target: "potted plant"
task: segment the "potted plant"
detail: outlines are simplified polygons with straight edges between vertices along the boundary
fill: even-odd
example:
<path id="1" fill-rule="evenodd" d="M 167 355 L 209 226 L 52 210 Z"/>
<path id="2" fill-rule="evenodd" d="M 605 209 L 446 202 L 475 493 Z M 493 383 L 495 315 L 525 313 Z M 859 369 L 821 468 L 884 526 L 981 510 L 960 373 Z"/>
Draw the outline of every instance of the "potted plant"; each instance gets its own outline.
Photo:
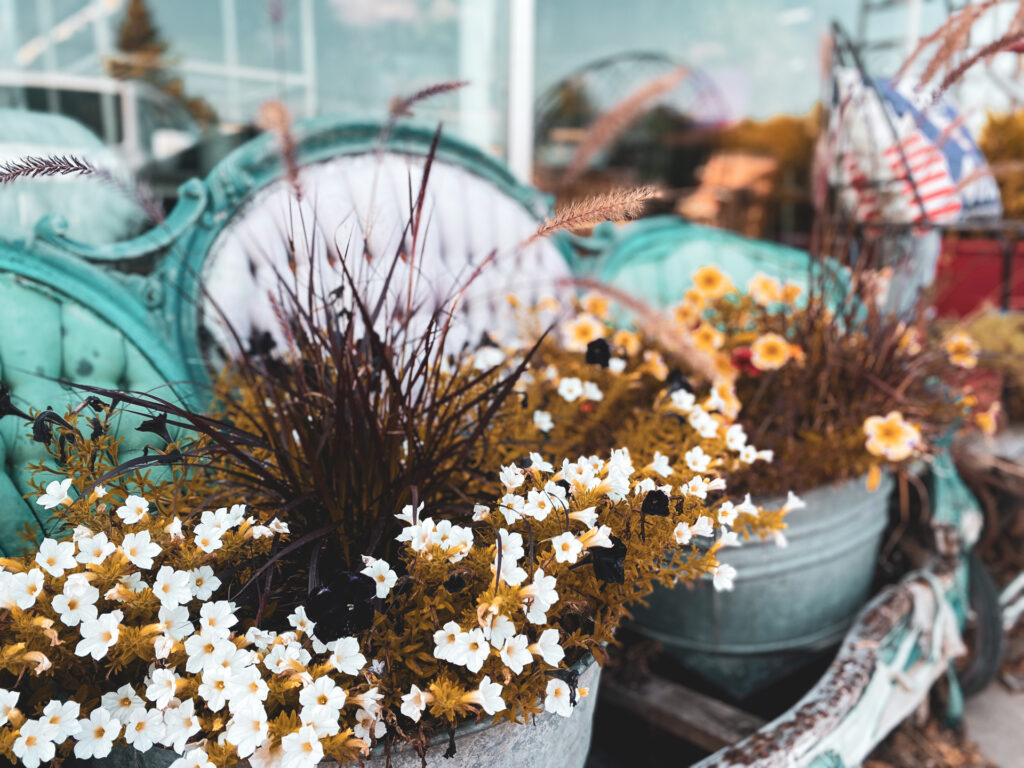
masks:
<path id="1" fill-rule="evenodd" d="M 813 280 L 807 292 L 759 273 L 740 291 L 718 267 L 704 266 L 695 273 L 692 288 L 665 321 L 690 338 L 716 364 L 716 384 L 679 399 L 686 409 L 726 398 L 737 423 L 729 437 L 735 447 L 753 440 L 773 461 L 744 464 L 728 475 L 731 490 L 751 493 L 767 506 L 781 505 L 790 489 L 801 495 L 776 542 L 757 542 L 722 557 L 739 571 L 733 592 L 721 595 L 699 582 L 692 590 L 658 591 L 636 619 L 643 631 L 662 641 L 673 657 L 739 696 L 750 694 L 808 658 L 806 652 L 829 647 L 840 639 L 871 590 L 895 475 L 911 461 L 928 457 L 929 439 L 948 430 L 971 402 L 935 381 L 953 371 L 963 344 L 930 344 L 917 326 L 876 310 L 877 285 L 858 274 L 861 283 L 839 302 L 825 299 L 842 293 L 828 288 L 826 277 Z"/>
<path id="2" fill-rule="evenodd" d="M 737 452 L 729 447 L 727 407 L 707 411 L 703 420 L 680 418 L 665 360 L 631 334 L 614 336 L 608 323 L 578 315 L 531 335 L 527 344 L 453 351 L 445 344 L 454 306 L 401 313 L 414 289 L 355 276 L 358 259 L 336 253 L 331 284 L 291 269 L 276 286 L 281 325 L 277 347 L 266 338 L 241 341 L 213 386 L 213 406 L 197 408 L 149 394 L 91 389 L 79 409 L 25 414 L 52 457 L 34 468 L 40 479 L 56 469 L 65 479 L 39 483 L 36 503 L 54 515 L 38 552 L 0 562 L 0 755 L 30 768 L 60 757 L 144 759 L 181 768 L 236 765 L 310 767 L 322 761 L 415 764 L 444 756 L 489 765 L 583 765 L 601 659 L 629 608 L 655 587 L 710 575 L 718 588 L 730 588 L 736 572 L 717 560 L 720 548 L 781 530 L 784 511 L 727 502 L 717 468 L 737 465 Z M 121 462 L 113 426 L 122 408 L 151 416 L 138 428 L 160 437 L 165 448 Z"/>

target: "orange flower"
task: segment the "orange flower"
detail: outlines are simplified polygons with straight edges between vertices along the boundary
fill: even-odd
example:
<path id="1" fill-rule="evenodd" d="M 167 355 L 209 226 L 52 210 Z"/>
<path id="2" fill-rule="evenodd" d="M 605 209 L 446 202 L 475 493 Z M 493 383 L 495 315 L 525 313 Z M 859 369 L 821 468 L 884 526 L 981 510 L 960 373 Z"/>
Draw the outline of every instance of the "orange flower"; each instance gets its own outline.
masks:
<path id="1" fill-rule="evenodd" d="M 598 318 L 603 320 L 607 318 L 609 311 L 610 304 L 607 297 L 597 293 L 589 293 L 581 299 L 581 303 L 584 311 Z"/>
<path id="2" fill-rule="evenodd" d="M 693 277 L 696 291 L 706 298 L 718 298 L 735 290 L 729 279 L 715 266 L 704 266 L 697 270 Z"/>
<path id="3" fill-rule="evenodd" d="M 790 345 L 783 336 L 773 333 L 767 333 L 755 340 L 751 346 L 751 363 L 758 369 L 763 371 L 779 369 L 787 363 L 791 356 Z"/>
<path id="4" fill-rule="evenodd" d="M 641 349 L 641 338 L 637 333 L 624 329 L 620 329 L 615 332 L 612 337 L 612 344 L 625 350 L 626 355 L 632 357 L 638 355 Z"/>
<path id="5" fill-rule="evenodd" d="M 761 273 L 758 273 L 749 281 L 747 290 L 755 302 L 763 306 L 778 302 L 782 299 L 782 287 L 779 281 Z"/>
<path id="6" fill-rule="evenodd" d="M 565 348 L 571 351 L 585 351 L 590 342 L 605 336 L 607 332 L 606 325 L 589 313 L 582 313 L 563 326 L 563 337 Z"/>
<path id="7" fill-rule="evenodd" d="M 863 428 L 867 437 L 866 448 L 873 455 L 882 457 L 895 462 L 903 461 L 912 455 L 921 442 L 921 434 L 918 427 L 906 421 L 899 411 L 891 411 L 886 417 L 873 416 L 866 419 Z"/>
<path id="8" fill-rule="evenodd" d="M 963 331 L 958 330 L 953 332 L 946 340 L 945 347 L 950 363 L 964 369 L 972 369 L 977 365 L 980 346 L 970 335 Z"/>
<path id="9" fill-rule="evenodd" d="M 996 433 L 998 425 L 998 419 L 1001 408 L 1000 402 L 996 401 L 991 404 L 989 408 L 976 414 L 974 417 L 975 422 L 984 435 L 991 436 Z"/>
<path id="10" fill-rule="evenodd" d="M 712 354 L 721 347 L 724 342 L 724 335 L 712 326 L 707 323 L 702 323 L 692 334 L 692 339 L 696 347 L 705 353 Z"/>
<path id="11" fill-rule="evenodd" d="M 659 381 L 663 381 L 668 378 L 669 370 L 663 358 L 657 351 L 647 350 L 643 354 L 644 362 L 640 369 L 649 374 Z"/>
<path id="12" fill-rule="evenodd" d="M 690 328 L 698 322 L 700 317 L 700 309 L 695 305 L 685 300 L 684 302 L 673 307 L 672 311 L 675 321 L 686 328 Z"/>
<path id="13" fill-rule="evenodd" d="M 782 301 L 787 304 L 793 304 L 802 292 L 802 288 L 798 285 L 787 283 L 782 288 Z"/>

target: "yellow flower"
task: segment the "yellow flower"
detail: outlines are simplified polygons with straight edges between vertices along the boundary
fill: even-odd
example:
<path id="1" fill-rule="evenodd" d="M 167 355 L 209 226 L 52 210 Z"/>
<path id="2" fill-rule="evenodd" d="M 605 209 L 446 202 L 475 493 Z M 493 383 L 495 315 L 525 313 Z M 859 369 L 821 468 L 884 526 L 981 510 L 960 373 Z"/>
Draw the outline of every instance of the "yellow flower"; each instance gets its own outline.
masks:
<path id="1" fill-rule="evenodd" d="M 696 347 L 705 353 L 712 354 L 716 350 L 720 348 L 724 342 L 724 335 L 712 326 L 707 323 L 702 323 L 692 334 L 692 339 Z"/>
<path id="2" fill-rule="evenodd" d="M 988 409 L 975 414 L 974 418 L 975 422 L 984 435 L 991 436 L 995 434 L 998 426 L 998 417 L 1001 410 L 1001 403 L 997 401 L 992 403 Z"/>
<path id="3" fill-rule="evenodd" d="M 755 302 L 763 306 L 778 302 L 782 299 L 782 286 L 777 280 L 761 273 L 757 273 L 748 284 L 748 292 Z"/>
<path id="4" fill-rule="evenodd" d="M 672 309 L 673 317 L 677 323 L 687 328 L 691 327 L 697 323 L 700 317 L 700 309 L 694 304 L 688 301 L 684 301 Z"/>
<path id="5" fill-rule="evenodd" d="M 696 291 L 706 298 L 718 298 L 735 290 L 728 278 L 715 266 L 704 266 L 697 270 L 693 277 Z"/>
<path id="6" fill-rule="evenodd" d="M 802 292 L 802 288 L 798 285 L 787 283 L 782 288 L 782 295 L 781 300 L 787 304 L 793 304 Z"/>
<path id="7" fill-rule="evenodd" d="M 589 343 L 606 335 L 607 331 L 606 325 L 589 313 L 582 313 L 563 327 L 564 346 L 571 351 L 585 351 Z"/>
<path id="8" fill-rule="evenodd" d="M 609 311 L 609 301 L 607 297 L 597 293 L 590 293 L 582 298 L 581 303 L 584 311 L 602 320 L 607 318 Z"/>
<path id="9" fill-rule="evenodd" d="M 695 288 L 690 288 L 684 295 L 683 301 L 692 305 L 699 311 L 705 306 L 707 297 Z"/>
<path id="10" fill-rule="evenodd" d="M 898 342 L 898 349 L 911 356 L 915 356 L 921 353 L 922 347 L 919 341 L 917 329 L 913 327 L 909 327 L 904 330 Z"/>
<path id="11" fill-rule="evenodd" d="M 902 461 L 910 457 L 921 442 L 921 434 L 919 428 L 905 420 L 899 411 L 891 411 L 886 417 L 872 416 L 865 420 L 863 429 L 867 437 L 866 446 L 869 453 L 896 462 Z"/>
<path id="12" fill-rule="evenodd" d="M 669 370 L 663 358 L 657 351 L 647 350 L 643 354 L 644 362 L 640 369 L 649 374 L 659 381 L 663 381 L 668 378 Z"/>
<path id="13" fill-rule="evenodd" d="M 767 333 L 758 338 L 751 346 L 751 363 L 757 368 L 762 371 L 779 369 L 787 363 L 791 356 L 791 345 L 780 335 L 773 333 Z"/>
<path id="14" fill-rule="evenodd" d="M 641 349 L 641 339 L 639 335 L 631 331 L 624 329 L 620 329 L 615 332 L 612 337 L 612 344 L 625 350 L 626 355 L 632 357 L 638 355 Z"/>
<path id="15" fill-rule="evenodd" d="M 963 331 L 959 330 L 953 332 L 946 340 L 945 347 L 950 363 L 964 369 L 972 369 L 977 365 L 980 346 L 970 335 Z"/>

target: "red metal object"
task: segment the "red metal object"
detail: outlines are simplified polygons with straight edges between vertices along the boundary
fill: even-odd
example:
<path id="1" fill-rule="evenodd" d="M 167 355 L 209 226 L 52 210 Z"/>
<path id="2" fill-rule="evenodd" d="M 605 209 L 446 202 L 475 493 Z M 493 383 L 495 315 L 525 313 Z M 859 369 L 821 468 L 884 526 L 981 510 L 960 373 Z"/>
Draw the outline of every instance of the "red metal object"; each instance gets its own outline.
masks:
<path id="1" fill-rule="evenodd" d="M 943 239 L 942 250 L 936 282 L 936 307 L 940 316 L 961 317 L 986 304 L 1005 309 L 1024 310 L 1024 241 L 989 239 L 967 239 L 948 237 Z"/>

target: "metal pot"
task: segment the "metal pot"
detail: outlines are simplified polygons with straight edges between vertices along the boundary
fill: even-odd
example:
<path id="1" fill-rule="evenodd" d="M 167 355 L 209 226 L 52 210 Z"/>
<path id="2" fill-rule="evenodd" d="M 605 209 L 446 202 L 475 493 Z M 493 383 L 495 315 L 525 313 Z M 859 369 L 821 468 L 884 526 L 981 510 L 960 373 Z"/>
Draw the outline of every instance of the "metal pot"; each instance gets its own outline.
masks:
<path id="1" fill-rule="evenodd" d="M 719 559 L 734 566 L 738 573 L 733 591 L 717 592 L 708 580 L 672 589 L 658 588 L 648 600 L 650 607 L 634 610 L 635 629 L 661 642 L 672 659 L 733 695 L 741 698 L 759 690 L 813 659 L 816 652 L 838 644 L 869 595 L 882 536 L 888 519 L 888 501 L 895 481 L 885 474 L 877 490 L 867 491 L 865 477 L 815 489 L 802 495 L 807 507 L 786 515 L 788 547 L 780 548 L 772 541 L 751 541 L 736 549 L 720 550 Z M 768 508 L 781 506 L 781 501 L 763 503 Z"/>

